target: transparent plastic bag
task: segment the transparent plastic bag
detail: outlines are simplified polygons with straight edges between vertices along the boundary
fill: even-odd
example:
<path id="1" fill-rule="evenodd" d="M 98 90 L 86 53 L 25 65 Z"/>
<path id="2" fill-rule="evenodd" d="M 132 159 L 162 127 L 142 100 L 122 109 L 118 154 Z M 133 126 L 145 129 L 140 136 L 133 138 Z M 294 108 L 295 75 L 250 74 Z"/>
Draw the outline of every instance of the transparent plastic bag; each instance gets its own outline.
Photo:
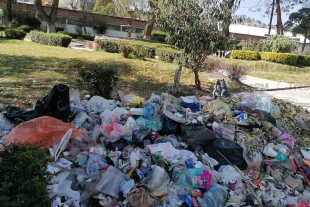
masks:
<path id="1" fill-rule="evenodd" d="M 169 175 L 168 174 L 165 170 L 165 169 L 158 166 L 152 166 L 152 173 L 151 173 L 145 178 L 145 182 L 146 182 L 148 187 L 152 193 L 156 196 L 160 196 L 166 194 L 168 191 L 168 187 L 167 187 L 170 181 Z"/>
<path id="2" fill-rule="evenodd" d="M 0 114 L 0 137 L 4 135 L 9 133 L 14 127 L 15 125 L 9 120 L 1 113 Z"/>
<path id="3" fill-rule="evenodd" d="M 143 115 L 146 119 L 151 120 L 155 120 L 156 116 L 157 115 L 160 108 L 159 104 L 155 103 L 151 103 L 147 105 L 143 108 Z"/>

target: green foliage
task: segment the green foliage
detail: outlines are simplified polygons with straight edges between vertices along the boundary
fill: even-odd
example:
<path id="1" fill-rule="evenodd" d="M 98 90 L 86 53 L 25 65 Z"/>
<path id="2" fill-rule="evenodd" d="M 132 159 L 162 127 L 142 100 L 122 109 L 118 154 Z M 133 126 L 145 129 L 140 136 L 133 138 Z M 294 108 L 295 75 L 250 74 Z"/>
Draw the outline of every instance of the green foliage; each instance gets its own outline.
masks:
<path id="1" fill-rule="evenodd" d="M 299 55 L 298 58 L 297 64 L 299 65 L 306 66 L 310 66 L 310 56 L 308 55 Z"/>
<path id="2" fill-rule="evenodd" d="M 113 3 L 113 0 L 96 0 L 96 2 L 94 6 L 94 13 L 98 14 L 114 16 L 118 16 L 116 14 L 115 7 Z"/>
<path id="3" fill-rule="evenodd" d="M 266 52 L 262 52 L 261 55 L 261 59 L 264 60 L 278 63 L 291 65 L 295 65 L 297 63 L 298 59 L 298 55 L 290 53 L 282 53 Z"/>
<path id="4" fill-rule="evenodd" d="M 70 38 L 80 39 L 92 41 L 94 41 L 95 37 L 95 36 L 87 34 L 81 34 L 71 33 L 64 31 L 60 31 L 56 33 L 61 34 L 62 34 L 72 37 Z"/>
<path id="5" fill-rule="evenodd" d="M 41 23 L 35 16 L 28 13 L 20 10 L 13 13 L 13 20 L 17 23 L 13 26 L 16 27 L 23 25 L 27 25 L 33 29 L 38 29 L 40 27 Z"/>
<path id="6" fill-rule="evenodd" d="M 56 25 L 56 32 L 60 32 L 65 30 L 65 27 L 62 25 Z"/>
<path id="7" fill-rule="evenodd" d="M 269 36 L 267 39 L 262 41 L 262 47 L 264 52 L 269 52 L 286 53 L 290 53 L 294 50 L 296 49 L 296 44 L 291 38 L 283 36 L 277 35 L 273 36 Z"/>
<path id="8" fill-rule="evenodd" d="M 129 52 L 128 59 L 137 59 L 136 55 L 132 52 L 130 54 Z"/>
<path id="9" fill-rule="evenodd" d="M 95 37 L 95 36 L 87 34 L 82 34 L 84 35 L 80 35 L 79 34 L 78 39 L 79 37 L 85 40 L 94 41 Z"/>
<path id="10" fill-rule="evenodd" d="M 159 56 L 159 59 L 166 62 L 173 62 L 178 53 L 176 52 L 179 52 L 173 49 L 165 48 L 159 48 L 157 49 L 156 50 L 156 55 Z"/>
<path id="11" fill-rule="evenodd" d="M 87 66 L 87 68 L 82 68 L 79 72 L 80 82 L 88 89 L 92 96 L 93 95 L 98 95 L 108 99 L 110 99 L 110 95 L 117 82 L 119 78 L 119 75 L 116 66 L 116 64 L 109 65 L 105 65 L 101 66 L 96 64 L 97 65 Z"/>
<path id="12" fill-rule="evenodd" d="M 96 50 L 105 50 L 106 52 L 113 53 L 119 53 L 119 50 L 118 41 L 112 40 L 96 40 Z"/>
<path id="13" fill-rule="evenodd" d="M 259 50 L 260 44 L 256 42 L 253 40 L 244 40 L 240 41 L 237 45 L 237 47 L 241 48 L 239 47 L 241 47 L 242 50 L 250 51 Z"/>
<path id="14" fill-rule="evenodd" d="M 105 21 L 101 20 L 100 21 L 96 21 L 94 25 L 93 24 L 93 29 L 95 30 L 100 34 L 105 34 L 105 33 L 107 29 L 107 23 Z"/>
<path id="15" fill-rule="evenodd" d="M 5 33 L 6 37 L 13 39 L 20 39 L 20 40 L 24 39 L 25 35 L 26 37 L 26 32 L 22 31 L 24 30 L 19 29 L 7 28 L 9 29 L 5 29 Z"/>
<path id="16" fill-rule="evenodd" d="M 47 187 L 50 183 L 51 179 L 51 175 L 47 171 L 47 152 L 36 146 L 30 145 L 17 145 L 13 144 L 5 148 L 5 150 L 0 152 L 0 200 L 1 206 L 8 207 L 28 207 L 51 206 L 51 204 Z"/>
<path id="17" fill-rule="evenodd" d="M 151 34 L 151 40 L 153 40 L 164 43 L 166 42 L 166 39 L 168 35 L 167 33 L 157 30 L 153 30 Z"/>
<path id="18" fill-rule="evenodd" d="M 152 49 L 146 46 L 137 44 L 133 44 L 129 42 L 125 41 L 120 41 L 119 44 L 119 49 L 121 53 L 122 53 L 125 58 L 128 58 L 130 53 L 132 53 L 137 57 L 135 58 L 141 59 L 143 59 L 150 56 L 149 51 L 151 49 L 153 51 Z M 154 52 L 155 54 L 155 49 Z"/>
<path id="19" fill-rule="evenodd" d="M 34 30 L 33 29 L 30 33 L 30 37 L 32 41 L 38 43 L 47 45 L 56 46 L 68 47 L 71 41 L 71 37 L 67 35 L 59 33 L 46 33 Z"/>
<path id="20" fill-rule="evenodd" d="M 22 25 L 20 26 L 16 29 L 20 29 L 27 33 L 29 33 L 32 29 L 30 26 L 26 25 Z"/>
<path id="21" fill-rule="evenodd" d="M 231 55 L 231 56 L 233 59 L 250 60 L 260 60 L 260 53 L 257 51 L 246 51 L 236 50 L 232 50 Z"/>

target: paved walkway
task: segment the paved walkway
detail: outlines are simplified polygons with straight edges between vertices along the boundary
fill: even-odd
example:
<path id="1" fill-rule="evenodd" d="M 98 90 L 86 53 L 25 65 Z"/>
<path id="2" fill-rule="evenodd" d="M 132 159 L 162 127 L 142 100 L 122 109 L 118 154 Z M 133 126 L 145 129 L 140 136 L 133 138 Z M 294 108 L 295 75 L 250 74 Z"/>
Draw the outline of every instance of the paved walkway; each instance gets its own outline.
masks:
<path id="1" fill-rule="evenodd" d="M 298 105 L 309 110 L 310 110 L 310 87 L 308 88 L 297 88 L 288 90 L 270 91 L 262 91 L 261 93 L 280 99 L 288 101 L 296 105 Z M 291 87 L 299 87 L 304 86 L 306 85 L 299 84 L 285 83 L 280 81 L 273 81 L 265 79 L 255 77 L 251 76 L 247 76 L 242 80 L 242 83 L 258 88 L 259 90 L 272 89 L 277 89 Z"/>

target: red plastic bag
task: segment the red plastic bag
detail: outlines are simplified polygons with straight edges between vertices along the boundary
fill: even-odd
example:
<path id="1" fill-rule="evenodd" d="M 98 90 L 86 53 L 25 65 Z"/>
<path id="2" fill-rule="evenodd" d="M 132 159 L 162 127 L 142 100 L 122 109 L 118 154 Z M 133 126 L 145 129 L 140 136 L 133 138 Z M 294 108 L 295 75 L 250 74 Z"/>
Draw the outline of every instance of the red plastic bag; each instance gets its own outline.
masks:
<path id="1" fill-rule="evenodd" d="M 24 143 L 37 144 L 43 148 L 47 148 L 51 147 L 57 143 L 66 133 L 72 127 L 72 132 L 71 137 L 75 137 L 85 135 L 85 131 L 75 129 L 73 125 L 69 123 L 65 123 L 55 118 L 47 116 L 42 117 L 36 118 L 22 123 L 17 126 L 8 134 L 7 139 L 5 145 L 7 146 L 13 143 Z"/>

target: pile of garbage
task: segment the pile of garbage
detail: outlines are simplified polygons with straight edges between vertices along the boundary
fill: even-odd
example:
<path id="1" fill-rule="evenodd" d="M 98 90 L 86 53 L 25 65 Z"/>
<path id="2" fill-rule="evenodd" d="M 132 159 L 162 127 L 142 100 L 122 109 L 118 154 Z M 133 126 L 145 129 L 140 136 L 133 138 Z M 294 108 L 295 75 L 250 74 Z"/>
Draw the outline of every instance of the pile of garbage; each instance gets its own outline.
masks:
<path id="1" fill-rule="evenodd" d="M 54 174 L 53 185 L 49 186 L 52 207 L 66 206 L 71 207 L 88 206 L 123 207 L 127 206 L 140 207 L 156 206 L 161 207 L 228 207 L 251 206 L 310 206 L 310 148 L 309 144 L 310 140 L 310 113 L 285 101 L 276 100 L 262 94 L 250 93 L 241 93 L 230 98 L 218 99 L 209 96 L 197 97 L 193 96 L 175 97 L 167 93 L 152 94 L 149 100 L 119 91 L 119 100 L 109 100 L 96 95 L 87 100 L 80 100 L 79 92 L 64 85 L 56 85 L 49 94 L 37 102 L 33 110 L 25 111 L 11 106 L 6 109 L 6 113 L 0 113 L 0 134 L 2 144 L 7 145 L 14 143 L 39 143 L 41 147 L 49 149 L 53 162 L 48 164 L 48 171 Z"/>

